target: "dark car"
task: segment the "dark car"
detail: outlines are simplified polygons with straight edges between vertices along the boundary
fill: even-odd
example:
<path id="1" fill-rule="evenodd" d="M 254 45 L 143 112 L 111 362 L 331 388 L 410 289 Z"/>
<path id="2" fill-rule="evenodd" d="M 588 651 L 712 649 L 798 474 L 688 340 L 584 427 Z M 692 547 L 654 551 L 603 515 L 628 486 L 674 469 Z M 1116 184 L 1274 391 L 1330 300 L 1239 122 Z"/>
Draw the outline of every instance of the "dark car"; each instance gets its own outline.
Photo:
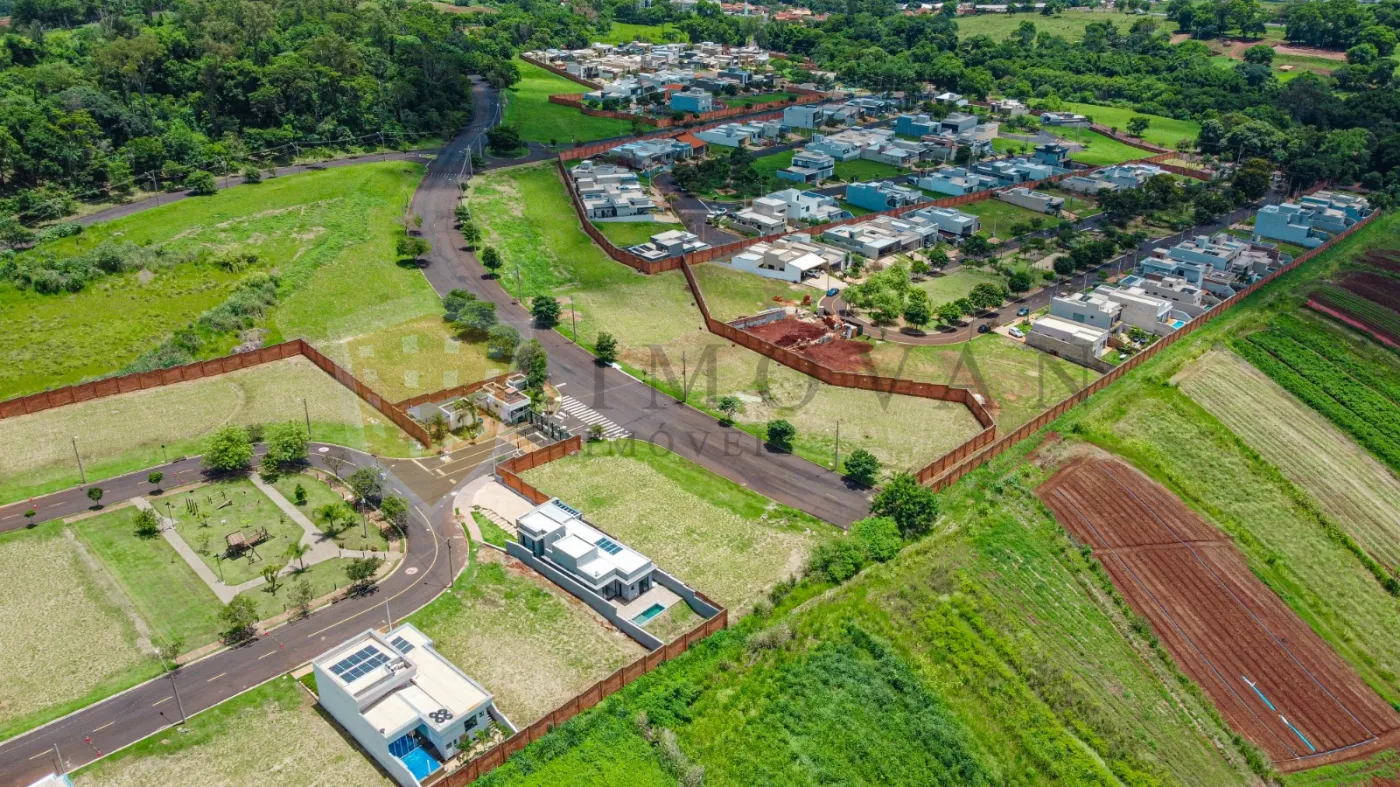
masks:
<path id="1" fill-rule="evenodd" d="M 826 293 L 826 297 L 834 297 L 840 294 L 840 290 L 837 288 L 830 288 Z"/>
<path id="2" fill-rule="evenodd" d="M 980 334 L 984 334 L 990 332 L 990 328 L 987 324 L 983 323 L 978 325 L 977 332 Z"/>
<path id="3" fill-rule="evenodd" d="M 1022 307 L 1016 312 L 1017 316 L 1021 316 L 1023 317 L 1029 315 L 1029 309 L 1026 307 Z"/>

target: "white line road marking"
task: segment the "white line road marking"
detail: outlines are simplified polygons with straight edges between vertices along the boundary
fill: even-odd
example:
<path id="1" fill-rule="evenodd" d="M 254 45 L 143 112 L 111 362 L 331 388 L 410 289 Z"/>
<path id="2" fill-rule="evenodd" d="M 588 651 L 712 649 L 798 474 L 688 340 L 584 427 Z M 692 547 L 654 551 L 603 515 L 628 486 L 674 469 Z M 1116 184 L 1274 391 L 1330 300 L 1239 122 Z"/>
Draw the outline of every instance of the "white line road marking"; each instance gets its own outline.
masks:
<path id="1" fill-rule="evenodd" d="M 115 724 L 115 721 L 112 721 L 93 730 L 92 732 L 95 733 L 107 728 Z"/>
<path id="2" fill-rule="evenodd" d="M 280 651 L 269 651 L 269 652 L 257 658 L 261 660 L 274 655 Z"/>
<path id="3" fill-rule="evenodd" d="M 52 749 L 41 751 L 41 752 L 28 758 L 31 761 L 39 758 L 44 756 L 52 754 Z"/>
<path id="4" fill-rule="evenodd" d="M 205 683 L 212 682 L 220 678 L 224 677 L 227 673 L 225 672 L 210 678 Z"/>
<path id="5" fill-rule="evenodd" d="M 152 707 L 157 706 L 172 699 L 171 697 L 166 697 L 154 703 Z"/>

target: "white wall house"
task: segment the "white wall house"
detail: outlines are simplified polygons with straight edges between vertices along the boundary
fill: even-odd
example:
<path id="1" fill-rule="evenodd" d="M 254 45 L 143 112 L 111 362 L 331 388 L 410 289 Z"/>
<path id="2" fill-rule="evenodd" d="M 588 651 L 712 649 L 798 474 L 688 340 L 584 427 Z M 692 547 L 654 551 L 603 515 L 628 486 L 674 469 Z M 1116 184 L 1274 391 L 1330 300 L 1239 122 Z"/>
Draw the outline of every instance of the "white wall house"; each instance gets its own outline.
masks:
<path id="1" fill-rule="evenodd" d="M 371 628 L 322 654 L 312 662 L 321 706 L 403 787 L 417 787 L 491 725 L 494 711 L 493 696 L 434 649 L 432 640 L 412 625 L 404 623 L 384 635 Z"/>
<path id="2" fill-rule="evenodd" d="M 490 382 L 477 393 L 478 404 L 503 423 L 512 424 L 522 419 L 530 406 L 530 399 L 524 392 L 527 377 L 522 374 L 513 374 L 503 382 Z"/>
<path id="3" fill-rule="evenodd" d="M 839 270 L 843 267 L 846 254 L 841 250 L 815 242 L 806 233 L 795 233 L 771 243 L 761 242 L 749 247 L 733 257 L 729 263 L 737 270 L 762 276 L 796 283 L 827 270 Z"/>
<path id="4" fill-rule="evenodd" d="M 1052 299 L 1050 314 L 1061 319 L 1088 325 L 1111 332 L 1117 331 L 1121 315 L 1122 305 L 1097 294 L 1074 293 L 1066 296 L 1057 296 Z"/>
<path id="5" fill-rule="evenodd" d="M 1166 336 L 1178 328 L 1171 316 L 1172 305 L 1169 301 L 1148 295 L 1143 289 L 1136 287 L 1113 287 L 1101 285 L 1094 290 L 1095 295 L 1117 303 L 1121 306 L 1121 321 L 1123 325 L 1131 326 L 1157 335 Z"/>
<path id="6" fill-rule="evenodd" d="M 1028 345 L 1085 366 L 1094 366 L 1106 348 L 1109 331 L 1052 315 L 1044 316 L 1035 322 L 1025 339 Z"/>
<path id="7" fill-rule="evenodd" d="M 604 599 L 618 598 L 631 600 L 650 590 L 655 567 L 651 560 L 609 537 L 584 521 L 582 513 L 553 497 L 517 519 L 519 543 L 538 558 L 545 560 Z"/>

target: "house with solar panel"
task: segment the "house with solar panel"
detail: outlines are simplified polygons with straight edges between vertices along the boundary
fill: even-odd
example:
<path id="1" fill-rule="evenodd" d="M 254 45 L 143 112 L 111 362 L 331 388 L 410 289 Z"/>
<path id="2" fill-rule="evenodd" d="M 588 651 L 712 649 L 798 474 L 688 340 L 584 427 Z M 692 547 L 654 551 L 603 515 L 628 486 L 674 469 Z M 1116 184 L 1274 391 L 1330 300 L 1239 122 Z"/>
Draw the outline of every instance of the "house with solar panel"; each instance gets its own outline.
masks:
<path id="1" fill-rule="evenodd" d="M 494 707 L 493 696 L 434 649 L 432 641 L 412 624 L 403 623 L 384 635 L 371 628 L 314 659 L 312 664 L 321 706 L 403 787 L 417 787 L 490 728 L 493 720 L 512 726 Z"/>
<path id="2" fill-rule="evenodd" d="M 517 519 L 519 543 L 536 557 L 564 573 L 603 599 L 630 601 L 651 589 L 655 566 L 651 560 L 611 538 L 584 521 L 582 512 L 553 497 Z"/>

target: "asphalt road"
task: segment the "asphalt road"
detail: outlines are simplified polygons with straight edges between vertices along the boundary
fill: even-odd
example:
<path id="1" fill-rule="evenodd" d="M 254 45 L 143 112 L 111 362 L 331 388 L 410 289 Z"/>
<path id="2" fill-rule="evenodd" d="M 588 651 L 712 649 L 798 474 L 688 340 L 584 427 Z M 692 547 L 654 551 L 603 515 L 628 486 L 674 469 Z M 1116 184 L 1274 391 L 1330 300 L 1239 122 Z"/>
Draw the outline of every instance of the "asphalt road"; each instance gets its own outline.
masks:
<path id="1" fill-rule="evenodd" d="M 263 634 L 248 644 L 219 652 L 180 668 L 173 678 L 155 679 L 0 745 L 0 783 L 24 785 L 55 771 L 54 746 L 62 753 L 64 769 L 74 769 L 180 721 L 181 708 L 189 715 L 219 703 L 282 674 L 362 630 L 385 622 L 391 612 L 396 621 L 431 601 L 443 591 L 467 560 L 467 543 L 452 514 L 452 495 L 432 503 L 423 500 L 387 468 L 386 489 L 406 497 L 411 508 L 406 555 L 396 571 L 379 582 L 371 594 L 338 602 L 308 617 Z M 329 471 L 324 457 L 340 455 L 355 467 L 375 464 L 371 456 L 349 449 L 312 443 L 312 463 Z M 76 505 L 80 511 L 91 505 L 81 487 L 47 497 L 44 509 L 53 513 Z M 150 491 L 142 472 L 139 483 L 103 482 L 108 504 Z M 188 472 L 188 460 L 166 466 L 168 472 Z M 487 464 L 473 475 L 491 471 Z M 354 472 L 348 465 L 341 472 Z"/>

